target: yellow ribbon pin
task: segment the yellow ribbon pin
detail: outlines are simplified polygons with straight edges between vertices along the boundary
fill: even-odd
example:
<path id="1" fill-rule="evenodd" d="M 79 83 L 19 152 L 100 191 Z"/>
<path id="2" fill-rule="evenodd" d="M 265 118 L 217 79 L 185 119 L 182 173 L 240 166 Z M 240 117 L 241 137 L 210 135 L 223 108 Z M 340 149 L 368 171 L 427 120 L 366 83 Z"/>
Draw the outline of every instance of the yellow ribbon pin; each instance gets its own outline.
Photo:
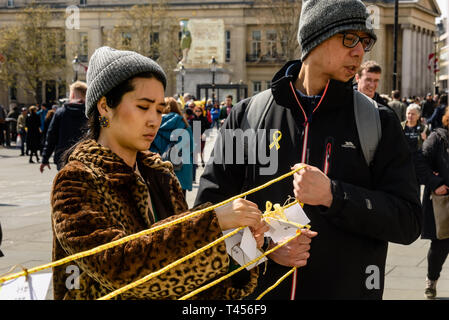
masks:
<path id="1" fill-rule="evenodd" d="M 270 151 L 275 145 L 276 147 L 276 149 L 279 150 L 280 148 L 279 141 L 280 141 L 282 137 L 282 133 L 279 131 L 275 131 L 277 132 L 273 133 L 273 142 L 269 145 Z"/>

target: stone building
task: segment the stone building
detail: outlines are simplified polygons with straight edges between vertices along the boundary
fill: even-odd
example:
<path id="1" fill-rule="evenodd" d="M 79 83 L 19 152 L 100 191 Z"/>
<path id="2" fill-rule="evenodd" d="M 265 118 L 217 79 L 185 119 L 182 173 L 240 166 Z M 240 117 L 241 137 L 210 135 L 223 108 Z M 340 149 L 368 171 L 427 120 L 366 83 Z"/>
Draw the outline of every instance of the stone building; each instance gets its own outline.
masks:
<path id="1" fill-rule="evenodd" d="M 439 70 L 437 73 L 437 79 L 439 86 L 439 92 L 448 92 L 449 68 L 449 30 L 448 19 L 446 16 L 438 25 L 438 33 L 439 37 L 437 47 L 437 54 L 439 61 L 438 60 L 437 70 Z"/>
<path id="2" fill-rule="evenodd" d="M 296 23 L 291 16 L 285 15 L 283 20 L 259 0 L 183 0 L 165 0 L 169 3 L 166 12 L 172 24 L 169 28 L 158 28 L 162 23 L 156 23 L 155 30 L 148 34 L 145 42 L 171 43 L 171 51 L 162 55 L 168 62 L 164 66 L 168 76 L 167 96 L 182 92 L 181 83 L 184 82 L 184 92 L 196 93 L 198 84 L 211 84 L 212 78 L 209 62 L 212 57 L 206 54 L 214 52 L 218 59 L 213 81 L 217 84 L 246 84 L 248 88 L 247 94 L 251 95 L 269 87 L 273 75 L 287 60 L 289 55 L 286 51 L 287 39 L 280 35 L 282 24 L 287 25 L 292 30 L 296 30 Z M 35 3 L 48 5 L 52 11 L 61 14 L 49 22 L 52 27 L 59 28 L 64 35 L 67 66 L 56 79 L 42 79 L 41 96 L 43 101 L 56 100 L 66 95 L 68 86 L 73 80 L 75 74 L 71 64 L 76 55 L 79 59 L 80 68 L 77 74 L 78 79 L 84 80 L 88 60 L 97 47 L 108 44 L 108 38 L 121 22 L 126 20 L 123 14 L 136 4 L 143 4 L 149 2 L 141 0 L 83 0 L 75 1 L 53 0 L 34 0 Z M 429 54 L 434 51 L 435 18 L 441 15 L 436 0 L 400 0 L 398 47 L 398 86 L 404 96 L 423 95 L 427 92 L 433 91 L 434 81 L 432 74 L 427 68 Z M 365 58 L 378 61 L 384 69 L 378 92 L 389 94 L 393 87 L 393 42 L 394 0 L 364 1 L 374 12 L 374 20 L 378 41 L 373 50 Z M 187 60 L 185 76 L 181 76 L 177 62 L 183 56 L 179 47 L 179 41 L 182 35 L 179 22 L 183 20 L 191 20 L 192 26 L 199 25 L 206 20 L 211 21 L 209 26 L 197 28 L 197 32 L 213 43 L 208 50 L 206 45 L 194 45 L 195 37 L 192 43 L 191 57 L 203 57 L 194 63 Z M 12 102 L 29 104 L 34 102 L 32 97 L 21 90 L 19 83 L 14 89 L 4 84 L 0 87 L 0 104 L 7 106 Z M 14 22 L 14 14 L 32 1 L 26 0 L 0 0 L 0 28 Z M 69 5 L 77 5 L 80 23 L 74 28 L 67 28 L 67 19 L 73 15 L 73 11 L 66 12 Z M 135 41 L 134 34 L 122 31 L 123 41 Z M 217 98 L 223 100 L 228 91 L 223 90 Z M 295 53 L 299 57 L 299 49 L 295 49 Z M 219 36 L 210 36 L 219 32 Z"/>

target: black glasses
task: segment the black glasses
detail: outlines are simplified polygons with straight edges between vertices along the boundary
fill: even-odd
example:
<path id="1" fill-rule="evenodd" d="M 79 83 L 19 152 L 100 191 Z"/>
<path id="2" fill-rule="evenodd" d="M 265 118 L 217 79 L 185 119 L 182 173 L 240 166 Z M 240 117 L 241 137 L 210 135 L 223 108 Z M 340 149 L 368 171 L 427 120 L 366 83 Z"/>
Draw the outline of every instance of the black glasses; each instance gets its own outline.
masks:
<path id="1" fill-rule="evenodd" d="M 343 44 L 344 46 L 349 48 L 353 48 L 360 42 L 365 52 L 369 52 L 372 48 L 374 45 L 376 41 L 375 39 L 369 36 L 367 37 L 359 37 L 358 35 L 351 33 L 341 33 L 343 36 Z"/>

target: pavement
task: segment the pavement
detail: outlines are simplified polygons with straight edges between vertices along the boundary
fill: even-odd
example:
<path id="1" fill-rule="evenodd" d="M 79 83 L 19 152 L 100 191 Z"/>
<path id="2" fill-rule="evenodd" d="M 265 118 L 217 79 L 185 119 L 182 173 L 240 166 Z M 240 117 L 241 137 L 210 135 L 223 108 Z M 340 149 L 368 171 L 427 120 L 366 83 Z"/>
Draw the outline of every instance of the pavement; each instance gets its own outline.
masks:
<path id="1" fill-rule="evenodd" d="M 51 262 L 52 243 L 50 195 L 53 180 L 57 172 L 55 165 L 51 165 L 51 170 L 46 169 L 42 175 L 39 171 L 39 164 L 28 164 L 29 157 L 19 156 L 20 150 L 12 148 L 8 149 L 0 147 L 0 220 L 3 231 L 3 240 L 1 248 L 5 256 L 0 259 L 0 275 L 9 271 L 12 266 L 19 265 L 29 268 Z M 384 300 L 423 300 L 427 265 L 427 252 L 431 241 L 419 239 L 409 246 L 390 244 L 389 247 L 386 267 Z M 449 261 L 446 262 L 437 286 L 438 299 L 449 300 Z M 192 207 L 199 185 L 195 183 L 191 192 L 187 192 L 187 203 Z M 205 153 L 207 160 L 211 150 L 216 132 L 212 132 L 206 144 Z M 46 300 L 53 300 L 51 285 Z M 197 171 L 197 182 L 203 170 L 200 166 Z M 48 269 L 41 272 L 50 272 Z"/>

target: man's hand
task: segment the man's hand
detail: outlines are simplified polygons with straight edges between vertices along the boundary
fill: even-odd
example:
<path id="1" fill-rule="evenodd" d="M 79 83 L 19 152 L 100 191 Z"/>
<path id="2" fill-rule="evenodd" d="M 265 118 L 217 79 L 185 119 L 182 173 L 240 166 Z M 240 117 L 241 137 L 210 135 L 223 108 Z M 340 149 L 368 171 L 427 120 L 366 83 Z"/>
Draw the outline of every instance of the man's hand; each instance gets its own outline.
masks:
<path id="1" fill-rule="evenodd" d="M 43 164 L 43 162 L 40 166 L 40 172 L 43 173 L 44 171 L 45 166 L 47 166 L 50 171 L 51 169 L 49 164 Z"/>
<path id="2" fill-rule="evenodd" d="M 302 234 L 298 237 L 276 250 L 272 254 L 268 255 L 270 259 L 281 265 L 289 267 L 301 267 L 307 265 L 307 260 L 310 256 L 309 252 L 310 248 L 311 239 L 319 233 L 306 229 L 301 229 Z M 268 249 L 272 249 L 275 245 L 271 242 Z"/>
<path id="3" fill-rule="evenodd" d="M 440 196 L 442 195 L 446 195 L 448 193 L 449 187 L 445 185 L 443 185 L 439 187 L 434 191 L 435 193 L 435 194 Z"/>
<path id="4" fill-rule="evenodd" d="M 331 180 L 321 171 L 315 167 L 303 164 L 297 164 L 291 169 L 294 170 L 305 165 L 305 168 L 294 174 L 294 179 L 293 183 L 295 196 L 298 201 L 302 203 L 315 206 L 322 205 L 329 208 L 332 204 L 333 196 L 331 190 Z"/>

